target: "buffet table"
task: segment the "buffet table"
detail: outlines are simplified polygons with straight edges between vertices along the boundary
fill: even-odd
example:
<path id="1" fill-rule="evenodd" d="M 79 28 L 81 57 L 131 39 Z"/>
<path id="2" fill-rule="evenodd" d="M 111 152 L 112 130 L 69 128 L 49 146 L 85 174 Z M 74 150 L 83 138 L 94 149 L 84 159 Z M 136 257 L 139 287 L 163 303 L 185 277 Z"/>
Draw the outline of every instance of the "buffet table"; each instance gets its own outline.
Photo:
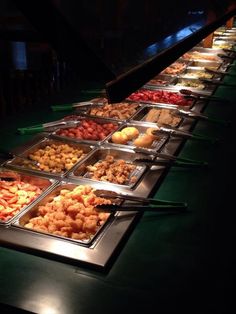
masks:
<path id="1" fill-rule="evenodd" d="M 210 166 L 206 169 L 171 168 L 155 194 L 155 198 L 177 201 L 187 201 L 189 210 L 184 213 L 145 213 L 122 242 L 111 262 L 110 267 L 102 272 L 57 261 L 48 258 L 1 247 L 0 252 L 0 281 L 1 285 L 0 298 L 4 310 L 8 313 L 15 308 L 38 313 L 98 313 L 147 313 L 151 311 L 163 313 L 185 312 L 192 313 L 229 313 L 232 306 L 233 298 L 233 226 L 232 212 L 233 206 L 233 174 L 235 163 L 233 159 L 234 147 L 234 131 L 236 90 L 231 87 L 219 87 L 215 95 L 228 99 L 231 103 L 210 102 L 203 113 L 222 119 L 231 121 L 230 127 L 202 121 L 197 123 L 195 130 L 199 133 L 219 138 L 219 143 L 212 144 L 188 140 L 181 151 L 180 156 L 208 161 Z M 32 138 L 29 134 L 22 136 L 15 134 L 17 127 L 55 120 L 64 116 L 63 113 L 37 108 L 37 113 L 12 120 L 2 124 L 1 143 L 7 150 L 23 144 Z M 235 78 L 225 77 L 224 81 L 235 83 Z M 236 63 L 231 72 L 236 74 Z"/>

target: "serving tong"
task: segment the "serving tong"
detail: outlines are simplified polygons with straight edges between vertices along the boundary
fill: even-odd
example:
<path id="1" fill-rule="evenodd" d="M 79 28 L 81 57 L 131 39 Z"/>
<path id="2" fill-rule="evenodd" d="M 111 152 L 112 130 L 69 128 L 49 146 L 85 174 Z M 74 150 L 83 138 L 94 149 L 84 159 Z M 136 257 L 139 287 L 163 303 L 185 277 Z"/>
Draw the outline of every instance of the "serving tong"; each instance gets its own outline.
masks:
<path id="1" fill-rule="evenodd" d="M 161 126 L 157 127 L 157 129 L 152 131 L 152 133 L 155 137 L 155 135 L 164 134 L 174 137 L 179 137 L 185 139 L 197 140 L 211 142 L 213 143 L 217 141 L 218 139 L 210 137 L 203 135 L 197 134 L 193 134 L 189 132 L 184 131 L 173 127 L 171 127 L 168 125 L 163 124 L 163 126 Z"/>
<path id="2" fill-rule="evenodd" d="M 104 210 L 113 211 L 136 211 L 140 212 L 147 211 L 168 211 L 166 210 L 180 212 L 186 211 L 187 207 L 188 206 L 186 202 L 177 202 L 157 199 L 151 198 L 146 198 L 128 195 L 120 194 L 112 191 L 100 190 L 93 191 L 96 196 L 109 199 L 112 201 L 112 204 L 97 205 L 96 208 Z M 128 201 L 128 203 L 125 202 Z"/>
<path id="3" fill-rule="evenodd" d="M 202 78 L 199 78 L 200 81 L 204 83 L 209 84 L 220 86 L 232 87 L 236 87 L 236 85 L 234 84 L 232 84 L 224 82 L 218 80 L 214 80 Z"/>
<path id="4" fill-rule="evenodd" d="M 82 108 L 91 107 L 103 106 L 105 102 L 105 99 L 103 98 L 98 98 L 100 99 L 95 99 L 91 101 L 78 102 L 76 103 L 60 105 L 55 105 L 51 106 L 51 109 L 54 111 L 63 111 L 70 110 L 78 108 Z"/>
<path id="5" fill-rule="evenodd" d="M 236 77 L 236 74 L 233 74 L 226 71 L 214 70 L 213 70 L 209 68 L 205 67 L 204 69 L 208 72 L 214 74 L 221 75 L 225 75 L 233 77 Z"/>
<path id="6" fill-rule="evenodd" d="M 217 54 L 217 56 L 224 59 L 235 60 L 236 56 L 231 56 L 224 54 Z"/>
<path id="7" fill-rule="evenodd" d="M 56 120 L 51 122 L 40 124 L 35 125 L 27 127 L 19 128 L 17 129 L 19 133 L 23 135 L 26 134 L 32 134 L 40 132 L 49 132 L 55 129 L 56 128 L 68 128 L 78 126 L 79 122 L 78 120 L 73 120 L 59 119 L 61 120 Z"/>
<path id="8" fill-rule="evenodd" d="M 187 118 L 198 119 L 215 123 L 228 126 L 227 125 L 229 124 L 229 122 L 224 120 L 210 117 L 194 111 L 188 110 L 183 109 L 185 108 L 179 108 L 173 112 L 174 115 Z"/>
<path id="9" fill-rule="evenodd" d="M 154 159 L 156 160 L 145 158 L 138 158 L 134 159 L 134 162 L 141 163 L 143 163 L 150 166 L 151 165 L 160 165 L 158 166 L 167 165 L 171 165 L 179 167 L 207 167 L 208 163 L 204 161 L 201 161 L 187 158 L 177 157 L 173 155 L 157 152 L 152 151 L 152 152 L 146 150 L 141 148 L 134 148 L 135 153 L 140 153 L 142 154 L 159 158 L 160 159 Z"/>
<path id="10" fill-rule="evenodd" d="M 202 93 L 193 91 L 188 89 L 180 89 L 179 92 L 184 95 L 190 97 L 196 98 L 199 99 L 215 101 L 224 102 L 228 102 L 228 100 L 226 100 L 220 97 L 216 96 L 212 96 L 206 95 Z M 219 83 L 221 82 L 216 81 Z M 212 81 L 210 80 L 209 80 L 210 82 Z"/>
<path id="11" fill-rule="evenodd" d="M 236 51 L 235 50 L 223 48 L 222 50 L 227 53 L 234 54 L 236 54 Z"/>

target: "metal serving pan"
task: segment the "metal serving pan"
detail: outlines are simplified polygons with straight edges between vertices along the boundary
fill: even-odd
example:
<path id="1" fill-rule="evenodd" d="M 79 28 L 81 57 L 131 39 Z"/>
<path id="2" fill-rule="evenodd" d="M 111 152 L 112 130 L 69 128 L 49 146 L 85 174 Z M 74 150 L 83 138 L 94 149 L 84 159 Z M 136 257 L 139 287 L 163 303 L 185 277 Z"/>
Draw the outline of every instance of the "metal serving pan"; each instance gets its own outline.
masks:
<path id="1" fill-rule="evenodd" d="M 193 78 L 186 78 L 180 77 L 176 79 L 176 86 L 180 87 L 180 89 L 184 88 L 194 90 L 202 90 L 211 92 L 210 86 L 207 86 L 207 84 L 205 84 L 197 79 Z"/>
<path id="2" fill-rule="evenodd" d="M 236 33 L 236 28 L 234 27 L 233 27 L 229 29 L 225 29 L 225 32 L 228 33 Z"/>
<path id="3" fill-rule="evenodd" d="M 103 147 L 96 150 L 82 163 L 76 167 L 68 174 L 68 178 L 76 179 L 81 178 L 85 179 L 91 182 L 103 182 L 111 186 L 121 186 L 126 188 L 133 189 L 137 185 L 145 171 L 147 167 L 142 165 L 132 165 L 135 167 L 132 171 L 127 177 L 125 181 L 121 183 L 117 182 L 117 172 L 114 176 L 110 181 L 106 179 L 97 180 L 92 178 L 92 173 L 88 170 L 87 166 L 95 166 L 99 163 L 105 161 L 107 157 L 111 156 L 111 158 L 114 158 L 114 161 L 121 160 L 125 161 L 128 164 L 132 164 L 133 159 L 137 158 L 137 154 L 133 151 L 128 149 L 120 148 Z M 106 175 L 103 172 L 102 175 Z M 109 167 L 106 168 L 109 170 Z"/>
<path id="4" fill-rule="evenodd" d="M 142 88 L 136 92 L 139 93 L 143 93 L 143 91 L 148 92 L 159 92 L 157 91 L 163 92 L 161 91 L 169 93 L 169 95 L 176 94 L 182 98 L 180 99 L 185 99 L 185 97 L 181 94 L 179 92 L 179 88 L 175 86 L 177 85 L 173 85 L 171 86 L 165 87 L 165 88 L 157 86 L 149 86 L 149 88 Z M 140 102 L 140 104 L 147 105 L 155 105 L 160 106 L 158 105 L 163 105 L 166 107 L 175 108 L 182 105 L 178 104 L 178 105 L 171 103 L 167 103 L 161 102 L 157 100 L 156 101 L 146 100 L 143 98 L 144 99 L 136 100 Z M 189 105 L 182 106 L 189 109 L 193 107 L 195 104 L 196 100 L 190 99 L 189 100 Z M 130 100 L 132 99 L 127 99 Z"/>
<path id="5" fill-rule="evenodd" d="M 207 72 L 204 68 L 205 67 L 192 66 L 190 67 L 189 67 L 179 76 L 180 78 L 193 79 L 197 79 L 202 78 L 207 79 L 211 79 L 215 76 L 212 74 Z M 206 67 L 208 67 L 207 64 Z"/>
<path id="6" fill-rule="evenodd" d="M 194 51 L 198 51 L 200 53 L 212 55 L 222 54 L 226 54 L 225 51 L 220 48 L 206 48 L 198 46 L 196 46 L 192 48 L 189 52 L 190 53 Z"/>
<path id="7" fill-rule="evenodd" d="M 184 58 L 180 58 L 171 64 L 160 73 L 159 75 L 165 75 L 165 76 L 167 75 L 173 77 L 174 75 L 174 77 L 179 74 L 183 72 L 187 66 L 191 64 L 191 61 L 183 59 Z M 178 69 L 175 70 L 174 66 L 176 63 L 180 63 L 182 64 L 182 68 L 178 70 Z M 173 72 L 172 70 L 173 68 Z"/>
<path id="8" fill-rule="evenodd" d="M 113 131 L 108 134 L 104 139 L 97 140 L 89 139 L 90 138 L 84 139 L 80 139 L 78 138 L 60 135 L 59 136 L 58 132 L 64 129 L 62 128 L 56 128 L 55 131 L 51 133 L 51 136 L 56 139 L 64 141 L 65 140 L 66 140 L 77 143 L 86 143 L 92 145 L 99 145 L 105 141 Z M 106 124 L 111 124 L 111 123 L 119 128 L 119 127 L 121 124 L 121 122 L 119 121 L 115 121 L 115 122 L 108 119 L 95 117 L 87 117 L 85 114 L 84 116 L 80 116 L 80 119 L 74 124 L 73 128 L 76 128 L 80 126 L 81 122 L 82 121 L 86 121 L 91 120 L 101 125 Z M 89 130 L 89 125 L 88 128 Z"/>
<path id="9" fill-rule="evenodd" d="M 153 80 L 151 80 L 144 85 L 144 88 L 148 88 L 147 89 L 151 86 L 155 87 L 158 86 L 168 86 L 175 85 L 176 81 L 176 76 L 167 75 L 163 74 L 160 74 L 156 76 L 155 77 Z"/>
<path id="10" fill-rule="evenodd" d="M 74 143 L 65 139 L 66 140 L 59 140 L 55 138 L 49 137 L 44 137 L 44 138 L 40 140 L 31 146 L 27 147 L 24 151 L 22 151 L 19 155 L 23 156 L 27 158 L 31 154 L 35 153 L 37 151 L 46 149 L 47 146 L 56 145 L 56 146 L 60 145 L 64 145 L 66 144 L 75 149 L 83 150 L 84 154 L 77 162 L 82 162 L 82 161 L 94 148 L 94 146 L 83 143 Z M 67 174 L 68 170 L 65 169 L 59 172 L 53 172 L 49 170 L 47 171 L 42 170 L 35 166 L 33 170 L 30 165 L 25 164 L 25 162 L 21 159 L 17 157 L 16 157 L 11 160 L 7 161 L 4 165 L 12 169 L 21 170 L 27 170 L 27 172 L 30 172 L 39 175 L 62 178 L 63 177 Z M 57 163 L 61 162 L 58 159 Z M 55 155 L 56 157 L 56 152 Z"/>
<path id="11" fill-rule="evenodd" d="M 191 66 L 192 67 L 199 67 L 203 68 L 206 67 L 214 69 L 212 70 L 217 70 L 221 67 L 223 63 L 221 62 L 212 61 L 204 60 L 193 60 Z"/>
<path id="12" fill-rule="evenodd" d="M 234 33 L 225 33 L 221 36 L 217 37 L 217 39 L 222 40 L 228 41 L 229 42 L 236 43 L 236 34 Z"/>
<path id="13" fill-rule="evenodd" d="M 163 105 L 164 106 L 159 105 L 161 106 L 146 106 L 141 110 L 134 116 L 132 121 L 131 122 L 137 123 L 141 122 L 147 124 L 151 123 L 152 124 L 157 125 L 155 124 L 159 122 L 157 121 L 148 121 L 146 120 L 147 116 L 151 109 L 166 109 L 175 111 L 177 109 L 175 108 L 170 108 Z M 171 126 L 175 127 L 179 127 L 181 123 L 183 120 L 181 117 L 180 120 L 178 124 L 172 125 Z"/>
<path id="14" fill-rule="evenodd" d="M 41 193 L 35 198 L 26 205 L 22 207 L 13 214 L 12 213 L 12 217 L 6 217 L 6 219 L 0 219 L 0 224 L 6 225 L 11 223 L 15 219 L 32 204 L 39 199 L 48 191 L 50 191 L 57 182 L 56 180 L 48 178 L 44 178 L 23 172 L 19 171 L 13 171 L 3 167 L 0 167 L 0 192 L 1 198 L 0 203 L 1 205 L 4 200 L 3 192 L 4 190 L 6 199 L 12 200 L 12 204 L 16 204 L 19 202 L 22 204 L 20 201 L 20 197 L 32 197 L 29 195 L 32 190 L 32 185 L 37 187 L 41 189 Z M 20 189 L 23 192 L 19 192 L 14 183 L 15 181 L 18 185 L 23 183 Z M 23 191 L 30 192 L 27 196 L 25 195 Z M 13 199 L 17 197 L 14 202 Z M 1 209 L 0 212 L 1 215 Z"/>
<path id="15" fill-rule="evenodd" d="M 199 58 L 196 57 L 198 56 L 194 56 L 194 53 L 190 59 L 186 59 L 192 62 L 191 66 L 194 62 L 194 61 L 207 62 L 215 62 L 221 64 L 225 61 L 223 60 L 214 53 L 205 53 L 201 52 L 196 49 L 195 49 L 187 52 L 186 53 L 186 54 L 190 54 L 194 52 L 192 51 L 197 51 L 202 56 Z M 183 58 L 185 60 L 184 56 L 180 57 Z M 215 59 L 210 59 L 210 58 L 214 58 Z M 204 49 L 203 47 L 202 49 Z"/>
<path id="16" fill-rule="evenodd" d="M 111 120 L 111 122 L 118 121 L 127 121 L 140 109 L 141 105 L 139 103 L 128 101 L 130 102 L 127 102 L 123 101 L 125 102 L 110 104 L 104 104 L 105 108 L 107 106 L 111 107 L 112 106 L 114 107 L 114 111 L 107 111 L 103 109 L 103 106 L 96 107 L 99 109 L 97 110 L 99 110 L 97 115 L 95 115 L 90 111 L 94 109 L 89 108 L 88 107 L 86 111 L 84 111 L 84 115 L 86 115 L 88 117 L 99 118 L 103 118 L 109 120 Z M 126 109 L 122 110 L 122 104 L 124 104 L 130 106 L 131 104 L 135 104 L 137 107 L 136 109 L 130 110 L 130 113 L 128 112 L 129 110 Z M 117 105 L 121 106 L 117 109 Z"/>
<path id="17" fill-rule="evenodd" d="M 134 127 L 139 131 L 139 135 L 142 135 L 146 133 L 147 129 L 151 127 L 153 128 L 157 128 L 155 124 L 147 123 L 137 124 L 139 123 L 128 123 L 124 125 L 118 130 L 121 131 L 126 127 Z M 159 151 L 162 147 L 167 141 L 168 140 L 168 136 L 161 134 L 160 135 L 160 139 L 156 140 L 154 140 L 151 146 L 147 148 L 148 147 L 143 148 L 151 152 L 152 151 Z M 104 144 L 108 144 L 114 147 L 120 147 L 132 149 L 133 149 L 137 147 L 133 144 L 134 140 L 131 140 L 126 143 L 128 144 L 117 144 L 112 142 L 112 134 L 107 140 Z"/>
<path id="18" fill-rule="evenodd" d="M 78 196 L 78 202 L 74 205 L 74 209 L 69 211 L 56 210 L 55 207 L 60 206 L 60 198 L 64 198 L 60 195 L 61 191 L 69 190 L 70 192 L 80 185 L 77 184 L 64 182 L 62 181 L 56 185 L 53 189 L 37 202 L 33 204 L 22 214 L 18 218 L 13 224 L 14 227 L 22 229 L 26 232 L 35 233 L 43 237 L 55 238 L 66 241 L 88 246 L 92 244 L 102 231 L 112 219 L 115 213 L 103 212 L 99 210 L 100 214 L 104 213 L 107 217 L 103 219 L 99 217 L 96 224 L 93 229 L 88 226 L 84 230 L 80 225 L 81 221 L 85 221 L 86 217 L 92 217 L 94 213 L 89 214 L 87 211 L 85 216 L 80 210 L 80 205 L 81 203 L 79 193 Z M 38 229 L 30 226 L 26 227 L 25 225 L 29 223 L 30 219 L 40 216 L 43 217 L 43 221 L 47 221 L 45 228 Z M 39 211 L 40 207 L 52 203 L 53 201 L 53 208 L 51 205 L 50 213 L 46 211 L 41 214 Z M 84 238 L 72 238 L 72 234 L 76 233 L 79 234 Z M 66 234 L 52 233 L 56 231 L 63 232 L 67 232 L 67 236 Z M 51 224 L 47 219 L 48 216 L 54 220 Z M 84 210 L 89 209 L 89 206 L 83 206 Z M 52 214 L 58 214 L 62 214 L 61 217 Z M 51 229 L 48 231 L 49 225 Z M 64 225 L 65 229 L 61 229 Z M 78 218 L 78 213 L 81 217 Z M 87 195 L 91 193 L 90 191 Z M 63 219 L 63 214 L 65 214 Z"/>
<path id="19" fill-rule="evenodd" d="M 213 40 L 213 44 L 212 46 L 213 48 L 226 49 L 231 49 L 234 45 L 234 44 L 229 42 L 226 40 L 221 40 L 216 38 Z"/>

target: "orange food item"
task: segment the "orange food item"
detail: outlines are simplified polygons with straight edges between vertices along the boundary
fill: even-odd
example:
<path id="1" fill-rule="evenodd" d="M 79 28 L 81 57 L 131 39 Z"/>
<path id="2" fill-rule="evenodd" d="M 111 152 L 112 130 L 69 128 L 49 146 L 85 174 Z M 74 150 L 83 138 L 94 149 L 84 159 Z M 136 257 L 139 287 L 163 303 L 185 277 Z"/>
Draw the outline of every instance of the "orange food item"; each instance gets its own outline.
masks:
<path id="1" fill-rule="evenodd" d="M 7 221 L 13 217 L 24 207 L 29 204 L 38 196 L 42 193 L 42 190 L 38 187 L 32 184 L 28 183 L 18 180 L 10 182 L 4 181 L 0 181 L 0 220 Z"/>
<path id="2" fill-rule="evenodd" d="M 143 147 L 147 148 L 151 147 L 153 142 L 153 138 L 152 136 L 147 134 L 142 134 L 144 135 L 140 135 L 137 139 L 134 140 L 133 144 L 138 147 Z"/>
<path id="3" fill-rule="evenodd" d="M 157 130 L 159 129 L 157 128 L 147 128 L 146 133 L 147 134 L 151 136 L 153 140 L 157 140 L 160 139 L 160 136 L 156 135 L 153 134 L 152 131 Z"/>

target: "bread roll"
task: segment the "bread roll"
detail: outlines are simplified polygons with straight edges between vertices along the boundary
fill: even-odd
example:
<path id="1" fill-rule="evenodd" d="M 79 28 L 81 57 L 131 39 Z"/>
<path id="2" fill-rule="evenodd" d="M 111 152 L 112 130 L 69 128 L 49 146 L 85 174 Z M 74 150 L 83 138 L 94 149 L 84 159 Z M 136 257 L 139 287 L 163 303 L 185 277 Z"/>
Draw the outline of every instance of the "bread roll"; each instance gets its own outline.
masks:
<path id="1" fill-rule="evenodd" d="M 144 135 L 140 135 L 137 139 L 134 140 L 133 144 L 138 147 L 143 147 L 147 148 L 151 147 L 153 142 L 153 138 L 152 136 L 147 134 L 142 134 Z"/>

